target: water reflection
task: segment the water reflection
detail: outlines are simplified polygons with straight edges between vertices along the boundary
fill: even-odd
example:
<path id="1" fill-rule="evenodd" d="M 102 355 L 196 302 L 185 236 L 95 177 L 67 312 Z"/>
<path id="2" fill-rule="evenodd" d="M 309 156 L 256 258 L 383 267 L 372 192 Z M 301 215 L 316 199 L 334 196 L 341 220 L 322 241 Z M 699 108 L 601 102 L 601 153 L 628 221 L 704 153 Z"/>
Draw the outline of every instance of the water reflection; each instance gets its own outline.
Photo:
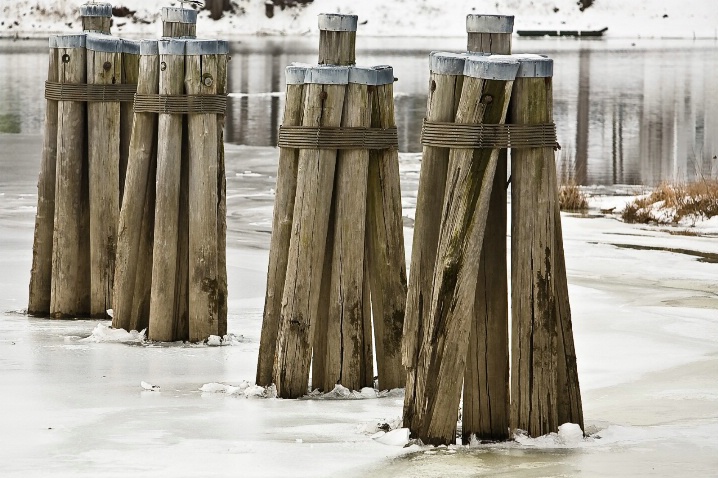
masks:
<path id="1" fill-rule="evenodd" d="M 562 149 L 557 156 L 560 176 L 580 184 L 654 184 L 664 180 L 684 180 L 718 176 L 718 68 L 718 44 L 714 41 L 618 41 L 537 40 L 515 39 L 514 51 L 549 54 L 555 60 L 554 79 L 554 116 Z M 275 146 L 284 106 L 284 67 L 293 61 L 311 63 L 316 61 L 316 38 L 311 37 L 252 38 L 232 43 L 228 83 L 231 94 L 227 116 L 225 140 L 232 143 L 260 146 Z M 426 105 L 429 51 L 440 49 L 458 51 L 463 48 L 464 39 L 360 39 L 356 58 L 364 65 L 391 64 L 399 80 L 395 85 L 396 118 L 401 151 L 420 152 L 420 128 Z M 42 125 L 44 102 L 41 94 L 46 73 L 47 53 L 45 41 L 0 42 L 0 119 L 1 132 L 40 132 Z"/>

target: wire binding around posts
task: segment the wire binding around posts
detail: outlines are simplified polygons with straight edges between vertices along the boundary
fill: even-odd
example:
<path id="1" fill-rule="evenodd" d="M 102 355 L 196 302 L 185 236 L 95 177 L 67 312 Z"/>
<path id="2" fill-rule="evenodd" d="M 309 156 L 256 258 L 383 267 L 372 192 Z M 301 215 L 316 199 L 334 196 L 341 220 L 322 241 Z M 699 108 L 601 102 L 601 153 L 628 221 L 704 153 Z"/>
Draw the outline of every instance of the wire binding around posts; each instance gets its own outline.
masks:
<path id="1" fill-rule="evenodd" d="M 178 114 L 224 114 L 227 106 L 227 95 L 171 95 L 149 94 L 136 94 L 134 98 L 134 112 L 139 113 Z"/>
<path id="2" fill-rule="evenodd" d="M 556 134 L 556 125 L 552 123 L 526 125 L 508 124 L 464 124 L 437 122 L 431 122 L 424 119 L 422 127 L 421 142 L 423 146 L 428 146 L 459 149 L 479 149 L 483 148 L 496 149 L 506 149 L 551 147 L 555 150 L 560 149 Z"/>
<path id="3" fill-rule="evenodd" d="M 398 136 L 396 128 L 344 127 L 319 127 L 297 126 L 280 126 L 278 146 L 283 148 L 310 149 L 394 149 L 398 149 Z"/>
<path id="4" fill-rule="evenodd" d="M 135 84 L 110 84 L 106 85 L 96 84 L 69 84 L 47 81 L 45 83 L 45 96 L 46 100 L 61 101 L 92 102 L 133 102 L 137 87 Z"/>

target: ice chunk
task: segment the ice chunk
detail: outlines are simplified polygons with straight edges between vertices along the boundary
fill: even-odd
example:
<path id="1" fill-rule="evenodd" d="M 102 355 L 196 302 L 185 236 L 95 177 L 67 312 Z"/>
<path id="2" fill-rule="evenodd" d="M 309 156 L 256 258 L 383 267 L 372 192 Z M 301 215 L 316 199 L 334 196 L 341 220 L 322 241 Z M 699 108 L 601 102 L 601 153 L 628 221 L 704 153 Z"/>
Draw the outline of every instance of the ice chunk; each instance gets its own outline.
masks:
<path id="1" fill-rule="evenodd" d="M 408 428 L 402 428 L 390 431 L 374 440 L 380 443 L 391 446 L 400 446 L 402 447 L 409 443 L 409 437 L 410 433 Z"/>

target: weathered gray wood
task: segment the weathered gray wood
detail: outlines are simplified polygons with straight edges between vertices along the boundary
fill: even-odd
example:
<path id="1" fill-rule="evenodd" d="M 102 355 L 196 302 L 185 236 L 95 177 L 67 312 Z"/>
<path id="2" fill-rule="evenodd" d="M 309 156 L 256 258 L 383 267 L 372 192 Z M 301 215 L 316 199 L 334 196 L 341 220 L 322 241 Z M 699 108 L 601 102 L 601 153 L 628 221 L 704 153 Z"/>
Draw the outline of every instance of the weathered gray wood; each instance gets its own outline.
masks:
<path id="1" fill-rule="evenodd" d="M 419 423 L 415 414 L 416 410 L 415 399 L 419 387 L 424 385 L 416 382 L 416 367 L 431 302 L 431 293 L 439 234 L 439 228 L 445 188 L 449 154 L 449 149 L 425 146 L 423 151 L 417 198 L 412 251 L 402 343 L 402 362 L 407 370 L 406 387 L 403 416 L 403 425 L 411 430 L 419 430 Z M 463 72 L 456 74 L 431 73 L 429 83 L 429 92 L 427 106 L 427 121 L 453 122 L 463 85 Z"/>
<path id="2" fill-rule="evenodd" d="M 41 167 L 38 182 L 38 199 L 34 233 L 32 267 L 29 288 L 28 315 L 48 315 L 50 311 L 52 275 L 52 252 L 55 204 L 55 195 L 57 148 L 58 114 L 58 102 L 53 100 L 46 101 Z M 54 46 L 49 49 L 48 64 L 48 81 L 58 82 L 58 52 Z"/>
<path id="3" fill-rule="evenodd" d="M 451 444 L 455 440 L 457 415 L 466 360 L 473 315 L 480 255 L 499 150 L 482 149 L 476 157 L 473 150 L 451 149 L 439 244 L 427 332 L 423 337 L 417 372 L 417 382 L 425 381 L 425 387 L 418 387 L 425 395 L 417 394 L 416 400 L 419 407 L 420 430 L 413 430 L 425 444 Z M 465 77 L 455 123 L 480 123 L 499 124 L 505 121 L 513 81 L 485 80 L 477 78 Z"/>
<path id="4" fill-rule="evenodd" d="M 54 228 L 52 252 L 52 284 L 50 314 L 54 318 L 81 316 L 89 313 L 89 231 L 87 227 L 89 216 L 87 189 L 85 120 L 86 116 L 85 103 L 72 101 L 58 101 L 57 151 Z M 86 52 L 83 41 L 83 47 L 58 48 L 58 82 L 70 84 L 81 84 L 86 82 Z"/>
<path id="5" fill-rule="evenodd" d="M 175 315 L 173 327 L 173 340 L 190 341 L 189 306 L 189 136 L 188 122 L 186 120 L 187 116 L 183 116 L 182 123 L 181 170 L 180 174 L 178 227 L 177 240 L 177 253 L 176 274 L 174 298 L 174 304 Z"/>
<path id="6" fill-rule="evenodd" d="M 355 64 L 355 48 L 357 24 L 357 15 L 329 14 L 320 14 L 318 21 L 320 33 L 319 46 L 319 64 L 334 65 L 342 65 L 346 66 Z"/>
<path id="7" fill-rule="evenodd" d="M 98 16 L 83 16 L 82 19 L 82 28 L 84 32 L 91 32 L 107 34 L 111 34 L 111 24 L 112 20 L 110 17 Z"/>
<path id="8" fill-rule="evenodd" d="M 271 384 L 281 309 L 281 303 L 285 280 L 295 200 L 299 150 L 291 148 L 280 148 L 278 164 L 273 217 L 266 290 L 256 380 L 257 385 L 267 386 Z M 304 83 L 299 84 L 287 84 L 286 90 L 284 115 L 282 124 L 288 126 L 301 126 L 302 116 Z M 316 373 L 312 372 L 313 384 L 316 383 Z"/>
<path id="9" fill-rule="evenodd" d="M 180 199 L 180 186 L 182 167 L 182 115 L 160 114 L 158 121 L 158 136 L 156 198 L 149 331 L 148 337 L 152 340 L 163 341 L 174 341 L 174 325 L 177 312 L 175 302 L 176 293 L 175 286 L 178 276 L 177 272 Z M 180 54 L 163 54 L 163 44 L 171 45 L 173 41 L 160 41 L 160 61 L 159 94 L 184 94 L 184 56 Z"/>
<path id="10" fill-rule="evenodd" d="M 190 342 L 206 340 L 210 335 L 219 335 L 218 236 L 218 188 L 217 184 L 218 164 L 217 117 L 213 114 L 190 114 L 188 118 L 189 142 L 189 299 L 189 320 Z M 185 59 L 185 82 L 187 94 L 200 95 L 217 95 L 218 57 L 215 53 L 205 55 L 188 55 Z"/>
<path id="11" fill-rule="evenodd" d="M 329 312 L 330 308 L 330 293 L 332 286 L 332 261 L 336 212 L 336 202 L 332 201 L 329 217 L 325 252 L 318 305 L 313 337 L 313 352 L 312 361 L 311 388 L 326 392 L 331 391 L 336 383 L 326 379 L 327 363 L 329 359 L 329 343 L 341 341 L 341 331 L 337 328 L 330 328 Z"/>
<path id="12" fill-rule="evenodd" d="M 324 381 L 326 390 L 330 383 L 339 383 L 354 391 L 373 384 L 367 381 L 364 371 L 364 264 L 367 191 L 367 178 L 369 155 L 368 149 L 349 149 L 339 151 L 336 165 L 334 199 L 336 210 L 334 225 L 333 244 L 327 244 L 327 248 L 332 247 L 332 277 L 329 300 L 329 332 L 327 339 L 327 357 Z M 371 112 L 368 85 L 350 83 L 346 90 L 342 127 L 369 127 L 371 123 Z"/>
<path id="13" fill-rule="evenodd" d="M 512 331 L 511 413 L 511 428 L 525 430 L 533 437 L 556 431 L 558 426 L 556 387 L 557 381 L 557 368 L 556 357 L 557 337 L 553 275 L 555 274 L 555 241 L 554 237 L 556 209 L 553 202 L 557 200 L 552 184 L 553 169 L 548 164 L 555 160 L 552 147 L 512 150 L 512 210 L 511 233 Z M 515 124 L 547 123 L 552 121 L 552 84 L 550 78 L 516 78 L 511 105 L 511 122 Z"/>
<path id="14" fill-rule="evenodd" d="M 196 24 L 192 23 L 168 22 L 163 22 L 163 31 L 162 36 L 169 38 L 196 38 Z"/>
<path id="15" fill-rule="evenodd" d="M 370 150 L 367 197 L 367 264 L 371 287 L 371 296 L 378 374 L 378 385 L 381 390 L 405 387 L 406 371 L 401 362 L 401 346 L 407 290 L 407 285 L 398 155 L 398 149 Z M 372 99 L 372 127 L 389 128 L 395 127 L 393 93 L 393 84 L 376 85 Z"/>
<path id="16" fill-rule="evenodd" d="M 476 299 L 464 382 L 462 424 L 462 441 L 468 444 L 472 434 L 481 440 L 503 440 L 509 437 L 509 365 L 507 247 L 507 196 L 506 192 L 507 172 L 507 149 L 502 149 L 499 154 L 491 195 L 483 246 L 481 252 Z M 505 55 L 511 54 L 511 33 L 514 17 L 498 16 L 470 16 L 466 17 L 468 34 L 467 51 Z"/>
<path id="17" fill-rule="evenodd" d="M 293 226 L 288 259 L 288 266 L 282 302 L 280 325 L 274 372 L 274 380 L 281 398 L 295 398 L 307 392 L 311 354 L 311 344 L 316 320 L 323 265 L 336 159 L 336 150 L 307 150 L 300 150 Z M 346 85 L 331 85 L 307 84 L 302 123 L 306 126 L 339 126 L 341 121 Z"/>
<path id="18" fill-rule="evenodd" d="M 224 137 L 225 115 L 217 115 L 217 149 L 218 153 L 217 172 L 217 192 L 218 196 L 217 219 L 217 242 L 218 312 L 218 330 L 221 337 L 227 334 L 228 298 L 226 251 L 226 183 Z M 227 70 L 229 58 L 227 54 L 217 55 L 217 94 L 227 95 Z"/>
<path id="19" fill-rule="evenodd" d="M 118 236 L 113 297 L 113 327 L 129 330 L 140 330 L 148 325 L 150 286 L 152 268 L 147 265 L 152 263 L 152 236 L 154 220 L 154 200 L 157 134 L 157 115 L 153 113 L 135 113 L 132 124 L 132 132 L 129 146 L 124 198 L 119 217 Z M 137 88 L 138 94 L 154 94 L 158 93 L 159 75 L 159 55 L 141 55 L 139 69 L 140 74 Z"/>
<path id="20" fill-rule="evenodd" d="M 119 189 L 120 181 L 119 167 L 120 163 L 120 102 L 104 102 L 89 102 L 87 106 L 88 122 L 88 153 L 89 175 L 90 226 L 91 284 L 91 307 L 90 312 L 93 317 L 103 318 L 107 317 L 107 310 L 112 308 L 112 300 L 120 195 Z M 120 84 L 122 76 L 122 63 L 121 40 L 117 40 L 117 52 L 87 50 L 87 76 L 88 84 Z"/>
<path id="21" fill-rule="evenodd" d="M 120 161 L 119 165 L 120 191 L 120 209 L 124 198 L 124 191 L 131 138 L 134 117 L 133 102 L 122 102 L 120 105 Z M 124 51 L 122 55 L 122 84 L 137 84 L 139 79 L 140 55 Z"/>

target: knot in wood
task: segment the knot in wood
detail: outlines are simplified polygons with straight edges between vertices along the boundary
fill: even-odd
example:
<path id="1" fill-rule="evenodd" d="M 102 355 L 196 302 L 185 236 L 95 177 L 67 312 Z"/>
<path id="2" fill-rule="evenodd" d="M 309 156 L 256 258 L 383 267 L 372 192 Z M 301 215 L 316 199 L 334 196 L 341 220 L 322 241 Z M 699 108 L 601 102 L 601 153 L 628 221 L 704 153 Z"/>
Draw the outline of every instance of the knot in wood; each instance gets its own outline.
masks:
<path id="1" fill-rule="evenodd" d="M 436 84 L 435 80 L 431 80 L 430 85 L 430 91 L 433 92 L 436 90 Z"/>
<path id="2" fill-rule="evenodd" d="M 112 66 L 111 62 L 107 61 L 103 63 L 103 68 L 105 71 L 109 71 L 110 70 Z"/>
<path id="3" fill-rule="evenodd" d="M 328 95 L 326 91 L 322 91 L 319 95 L 320 99 L 322 100 L 326 100 L 328 97 Z"/>
<path id="4" fill-rule="evenodd" d="M 484 94 L 481 98 L 481 100 L 480 100 L 482 104 L 490 104 L 493 100 L 493 96 L 489 94 Z"/>

